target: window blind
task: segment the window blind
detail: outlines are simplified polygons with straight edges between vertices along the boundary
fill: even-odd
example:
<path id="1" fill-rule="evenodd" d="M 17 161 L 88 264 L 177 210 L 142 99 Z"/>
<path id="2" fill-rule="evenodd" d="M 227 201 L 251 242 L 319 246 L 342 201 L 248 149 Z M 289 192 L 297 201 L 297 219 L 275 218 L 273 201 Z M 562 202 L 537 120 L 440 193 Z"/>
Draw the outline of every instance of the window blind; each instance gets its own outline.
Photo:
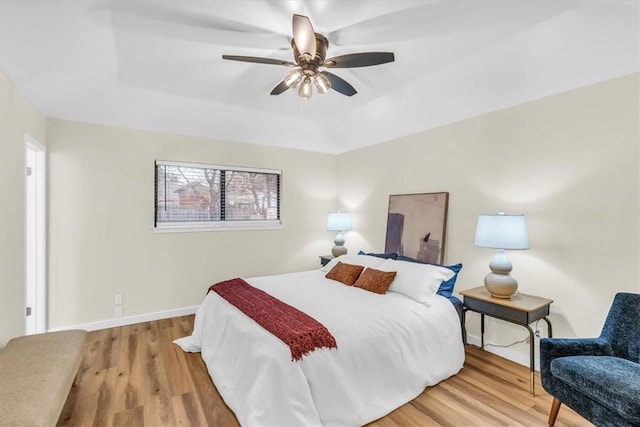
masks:
<path id="1" fill-rule="evenodd" d="M 280 189 L 281 171 L 277 170 L 162 161 L 155 161 L 155 228 L 200 228 L 204 227 L 223 228 L 253 228 L 280 224 Z"/>

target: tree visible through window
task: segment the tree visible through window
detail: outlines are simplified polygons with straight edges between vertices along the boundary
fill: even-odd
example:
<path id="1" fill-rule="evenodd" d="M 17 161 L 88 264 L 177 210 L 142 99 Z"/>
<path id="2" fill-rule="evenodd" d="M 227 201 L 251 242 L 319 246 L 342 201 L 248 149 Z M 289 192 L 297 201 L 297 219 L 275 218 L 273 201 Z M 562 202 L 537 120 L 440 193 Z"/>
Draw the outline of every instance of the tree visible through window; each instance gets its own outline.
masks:
<path id="1" fill-rule="evenodd" d="M 157 161 L 155 168 L 155 222 L 157 228 L 181 227 L 224 226 L 225 222 L 233 222 L 234 226 L 248 225 L 252 226 L 280 224 L 280 171 L 259 169 L 225 167 L 221 166 Z"/>

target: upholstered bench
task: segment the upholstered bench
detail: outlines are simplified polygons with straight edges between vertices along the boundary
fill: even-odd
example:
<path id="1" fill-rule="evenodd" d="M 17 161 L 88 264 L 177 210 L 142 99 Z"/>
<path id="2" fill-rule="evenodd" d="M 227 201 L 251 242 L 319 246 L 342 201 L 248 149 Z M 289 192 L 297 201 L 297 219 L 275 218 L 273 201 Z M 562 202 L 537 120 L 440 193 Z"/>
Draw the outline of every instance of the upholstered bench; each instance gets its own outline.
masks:
<path id="1" fill-rule="evenodd" d="M 65 331 L 25 336 L 10 340 L 4 348 L 0 350 L 0 427 L 55 426 L 57 422 L 78 369 L 81 360 L 86 331 L 82 330 Z"/>

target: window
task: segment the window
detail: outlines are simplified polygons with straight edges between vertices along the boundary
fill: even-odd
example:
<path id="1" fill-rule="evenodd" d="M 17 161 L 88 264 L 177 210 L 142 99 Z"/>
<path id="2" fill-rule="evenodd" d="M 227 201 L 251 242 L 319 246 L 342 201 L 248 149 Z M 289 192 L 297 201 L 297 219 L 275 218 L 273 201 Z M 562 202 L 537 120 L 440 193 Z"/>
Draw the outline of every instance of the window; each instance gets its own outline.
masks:
<path id="1" fill-rule="evenodd" d="M 280 228 L 280 183 L 281 171 L 277 170 L 231 167 L 202 164 L 155 161 L 155 229 L 161 231 L 176 231 Z"/>

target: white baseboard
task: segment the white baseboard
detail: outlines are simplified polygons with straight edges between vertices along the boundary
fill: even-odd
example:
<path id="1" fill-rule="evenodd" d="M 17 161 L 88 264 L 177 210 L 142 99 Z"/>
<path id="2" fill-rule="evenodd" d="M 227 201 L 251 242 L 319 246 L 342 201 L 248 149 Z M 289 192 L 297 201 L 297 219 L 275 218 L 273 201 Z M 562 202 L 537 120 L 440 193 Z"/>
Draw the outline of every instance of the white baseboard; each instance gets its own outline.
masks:
<path id="1" fill-rule="evenodd" d="M 123 317 L 88 323 L 68 326 L 48 330 L 49 332 L 73 329 L 83 329 L 89 331 L 93 331 L 97 330 L 124 326 L 138 323 L 151 321 L 193 314 L 196 312 L 199 306 L 194 306 L 170 310 Z"/>
<path id="2" fill-rule="evenodd" d="M 519 364 L 530 368 L 529 353 L 525 354 L 513 350 L 509 348 L 490 346 L 485 340 L 485 346 L 484 350 L 492 353 Z M 540 369 L 539 364 L 539 340 L 536 338 L 536 347 L 534 369 L 539 372 Z M 481 341 L 479 337 L 468 335 L 467 338 L 467 343 L 480 347 Z"/>

